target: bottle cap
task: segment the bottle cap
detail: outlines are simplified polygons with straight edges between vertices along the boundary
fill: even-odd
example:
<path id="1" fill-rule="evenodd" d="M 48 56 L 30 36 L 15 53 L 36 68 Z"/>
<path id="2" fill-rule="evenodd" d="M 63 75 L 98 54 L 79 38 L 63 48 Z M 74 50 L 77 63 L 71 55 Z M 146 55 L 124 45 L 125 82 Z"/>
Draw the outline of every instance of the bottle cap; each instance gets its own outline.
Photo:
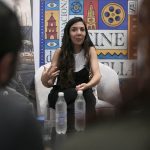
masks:
<path id="1" fill-rule="evenodd" d="M 82 95 L 83 93 L 84 92 L 80 90 L 76 92 L 79 94 L 77 95 Z"/>
<path id="2" fill-rule="evenodd" d="M 63 92 L 59 92 L 58 95 L 59 96 L 64 96 L 64 93 Z"/>

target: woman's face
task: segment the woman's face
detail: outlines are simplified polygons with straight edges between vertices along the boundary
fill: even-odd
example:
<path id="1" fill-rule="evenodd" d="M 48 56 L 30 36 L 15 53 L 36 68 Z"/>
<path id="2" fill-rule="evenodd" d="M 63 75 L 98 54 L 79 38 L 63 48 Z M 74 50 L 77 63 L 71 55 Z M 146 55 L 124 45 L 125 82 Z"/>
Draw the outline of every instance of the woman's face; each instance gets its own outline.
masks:
<path id="1" fill-rule="evenodd" d="M 70 28 L 70 32 L 69 30 L 71 40 L 75 47 L 76 46 L 81 46 L 83 44 L 86 34 L 85 27 L 83 23 L 81 22 L 76 22 L 78 23 L 74 23 Z"/>

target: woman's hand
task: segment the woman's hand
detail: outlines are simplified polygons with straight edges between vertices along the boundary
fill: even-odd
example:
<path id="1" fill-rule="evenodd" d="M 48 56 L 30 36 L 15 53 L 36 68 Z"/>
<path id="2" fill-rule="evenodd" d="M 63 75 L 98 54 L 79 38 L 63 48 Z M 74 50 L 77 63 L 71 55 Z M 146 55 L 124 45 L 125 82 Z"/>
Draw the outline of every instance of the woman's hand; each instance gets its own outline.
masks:
<path id="1" fill-rule="evenodd" d="M 79 90 L 85 91 L 84 90 L 88 89 L 88 85 L 86 83 L 82 83 L 82 84 L 76 86 L 76 90 L 78 91 Z"/>
<path id="2" fill-rule="evenodd" d="M 43 85 L 47 87 L 49 87 L 53 86 L 53 84 L 56 78 L 59 74 L 60 71 L 58 70 L 57 66 L 54 66 L 52 65 L 48 68 L 47 69 L 44 65 L 44 69 L 42 73 L 41 80 Z"/>

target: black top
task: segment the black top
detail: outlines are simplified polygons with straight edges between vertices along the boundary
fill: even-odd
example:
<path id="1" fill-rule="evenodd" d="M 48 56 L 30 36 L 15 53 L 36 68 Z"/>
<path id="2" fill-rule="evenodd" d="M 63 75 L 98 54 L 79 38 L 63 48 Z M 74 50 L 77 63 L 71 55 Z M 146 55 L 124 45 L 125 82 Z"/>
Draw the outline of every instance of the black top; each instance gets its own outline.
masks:
<path id="1" fill-rule="evenodd" d="M 77 84 L 78 85 L 82 83 L 85 83 L 89 82 L 89 70 L 87 66 L 84 67 L 84 68 L 77 72 L 74 72 L 73 74 L 74 80 L 73 78 L 72 84 L 71 82 L 69 88 L 75 88 Z M 63 90 L 60 85 L 60 76 L 58 76 L 58 79 L 56 85 L 53 86 L 53 88 L 62 89 Z"/>

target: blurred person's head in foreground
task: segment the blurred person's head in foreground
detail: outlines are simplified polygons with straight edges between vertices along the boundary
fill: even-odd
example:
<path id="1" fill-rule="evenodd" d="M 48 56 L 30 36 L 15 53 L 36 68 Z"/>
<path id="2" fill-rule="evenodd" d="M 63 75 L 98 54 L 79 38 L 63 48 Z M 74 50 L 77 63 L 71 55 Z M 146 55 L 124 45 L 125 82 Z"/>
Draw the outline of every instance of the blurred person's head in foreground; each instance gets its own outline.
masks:
<path id="1" fill-rule="evenodd" d="M 149 86 L 150 78 L 150 25 L 149 27 L 150 23 L 150 1 L 148 0 L 143 0 L 140 8 L 139 15 L 139 32 L 138 53 L 138 69 L 138 73 L 137 75 L 139 83 L 138 86 L 139 90 L 147 93 L 148 95 L 150 92 L 150 84 Z"/>
<path id="2" fill-rule="evenodd" d="M 1 2 L 0 3 L 0 86 L 3 86 L 7 84 L 11 78 L 15 70 L 16 66 L 17 58 L 19 49 L 21 48 L 22 41 L 21 28 L 17 17 L 13 11 L 11 10 Z"/>

